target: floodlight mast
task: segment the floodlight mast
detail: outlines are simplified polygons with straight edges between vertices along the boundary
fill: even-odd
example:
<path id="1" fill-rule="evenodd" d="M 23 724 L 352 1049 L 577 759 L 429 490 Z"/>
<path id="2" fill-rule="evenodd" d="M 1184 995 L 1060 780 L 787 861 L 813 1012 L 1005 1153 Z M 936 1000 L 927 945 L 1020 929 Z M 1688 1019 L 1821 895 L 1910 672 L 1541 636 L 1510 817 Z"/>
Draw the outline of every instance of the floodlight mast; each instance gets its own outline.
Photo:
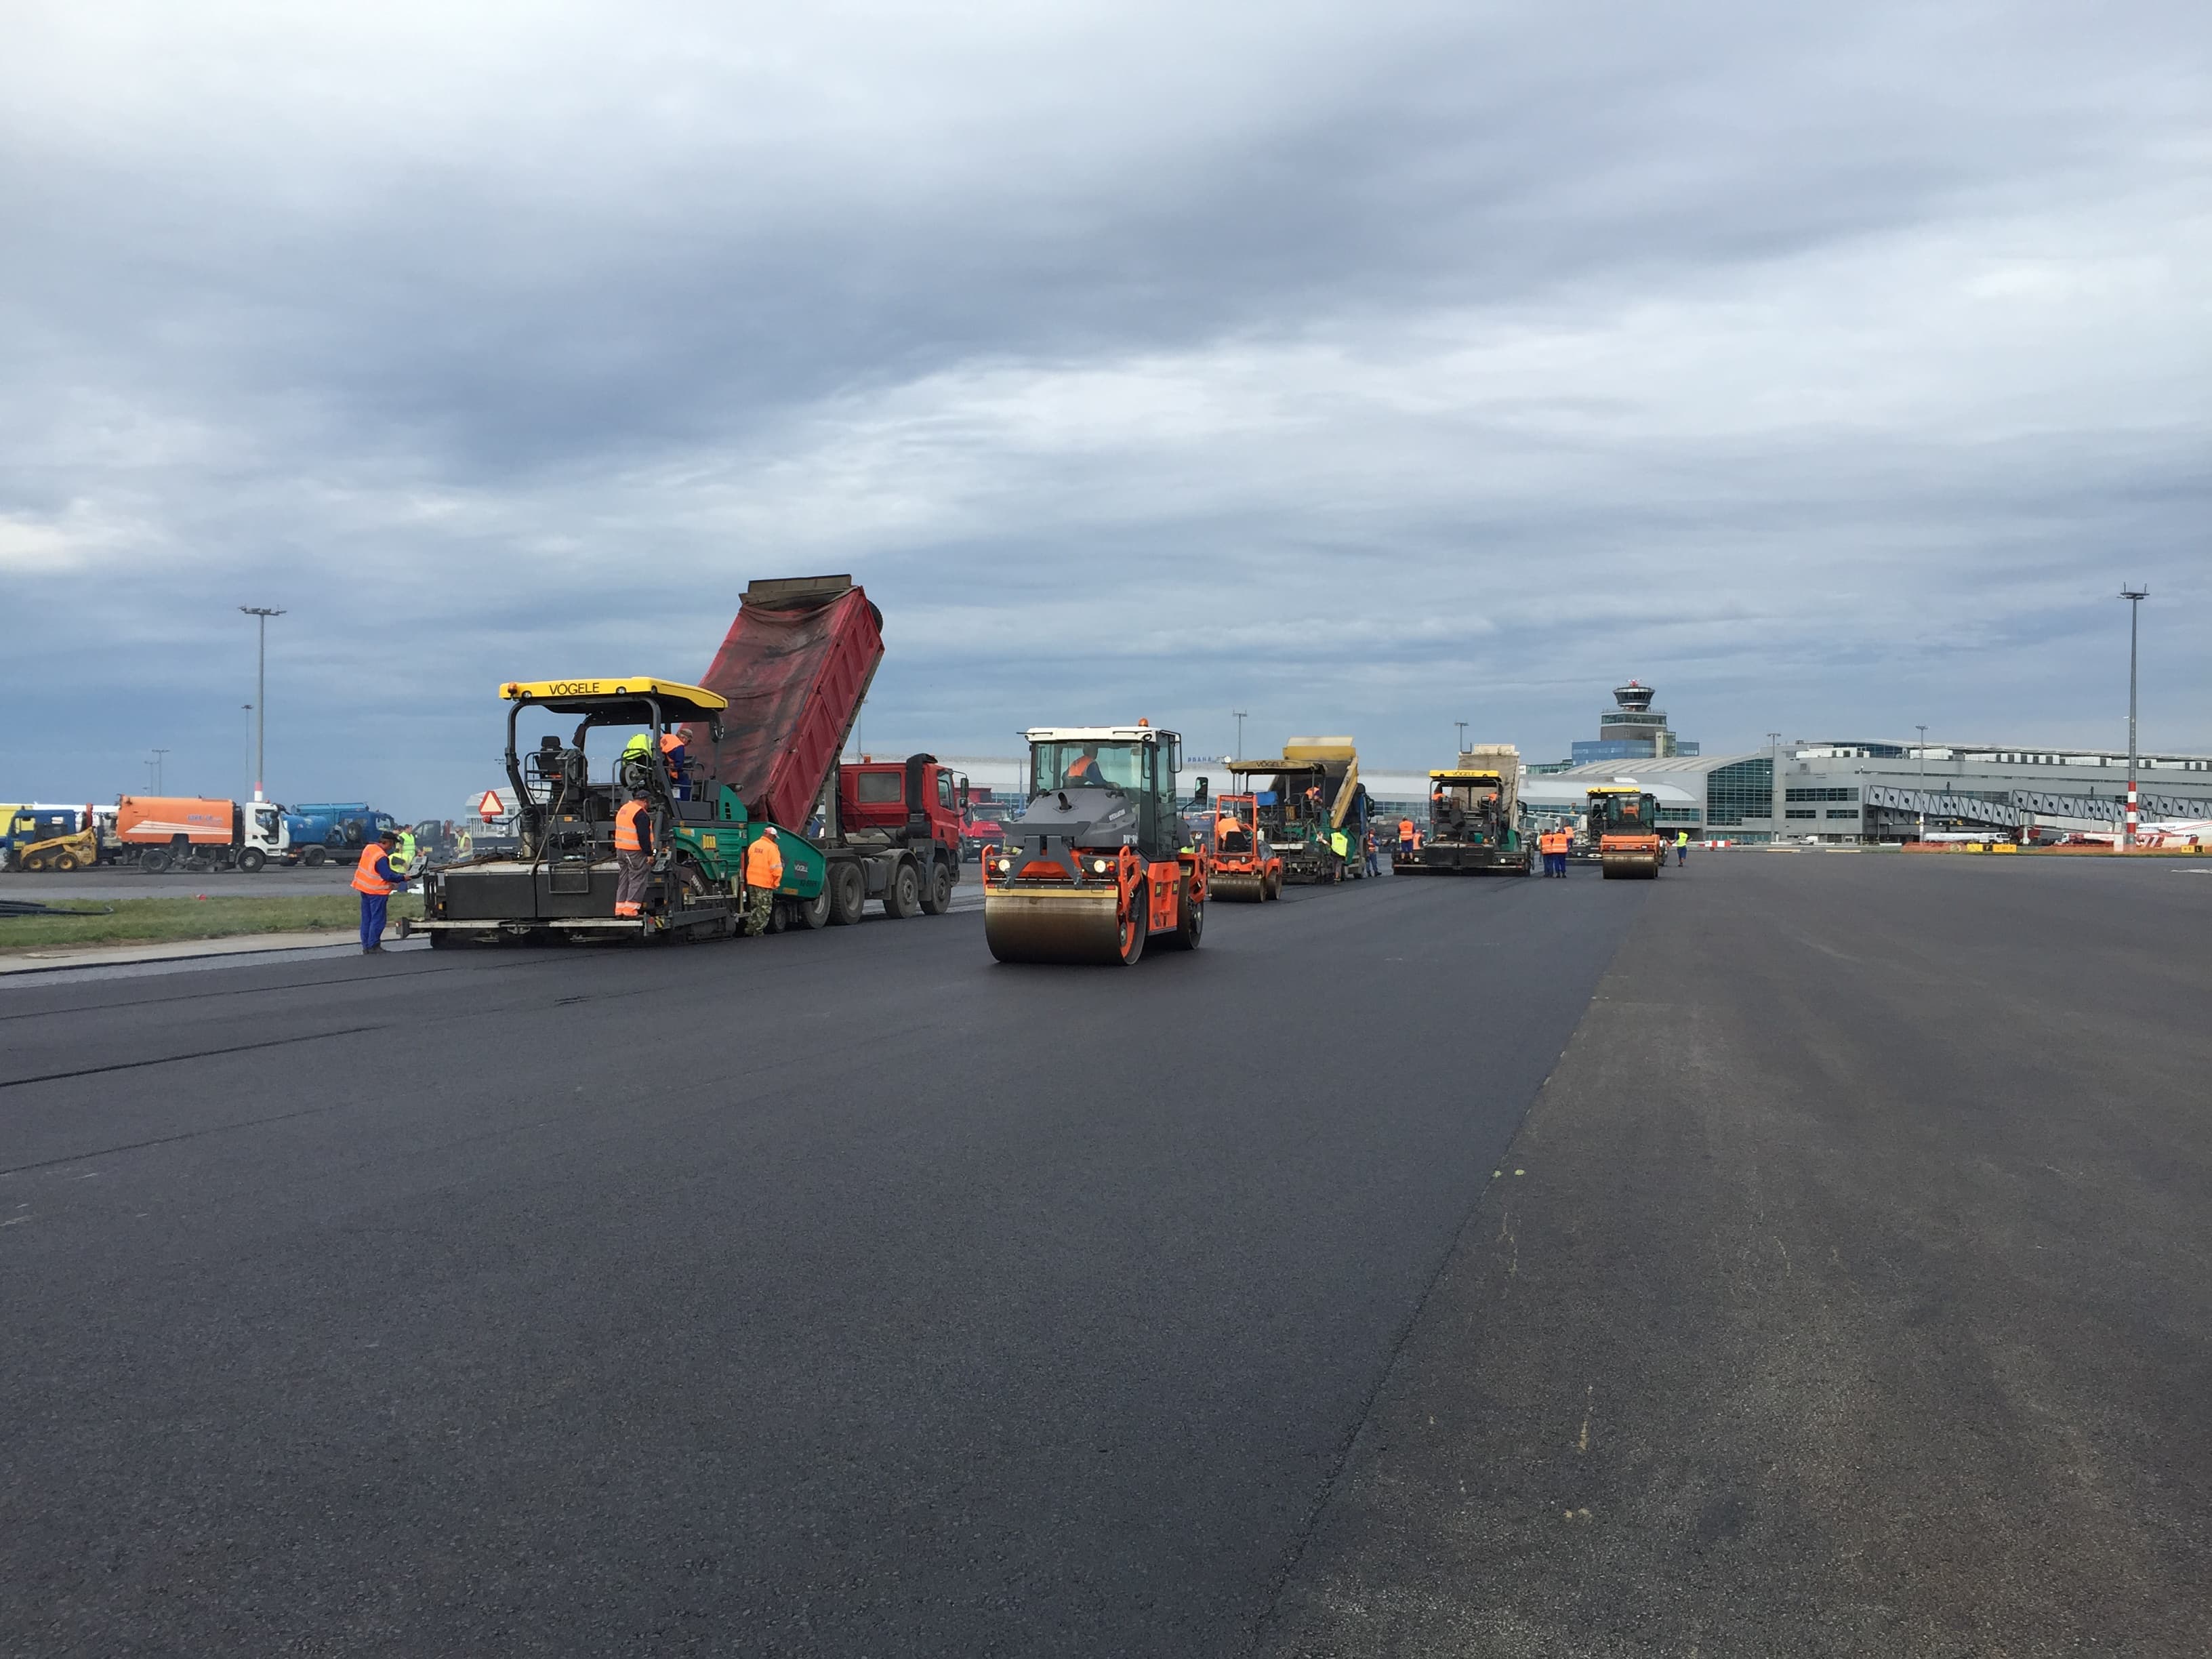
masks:
<path id="1" fill-rule="evenodd" d="M 2131 849 L 2136 845 L 2139 820 L 2137 726 L 2137 649 L 2140 602 L 2148 596 L 2148 589 L 2124 587 L 2118 596 L 2130 602 L 2130 634 L 2128 726 L 2129 741 L 2125 815 L 2122 848 Z"/>
<path id="2" fill-rule="evenodd" d="M 256 617 L 258 622 L 257 691 L 255 702 L 256 732 L 253 799 L 257 804 L 264 799 L 264 781 L 265 775 L 265 660 L 266 623 L 269 618 L 287 614 L 282 608 L 240 605 L 240 612 Z"/>

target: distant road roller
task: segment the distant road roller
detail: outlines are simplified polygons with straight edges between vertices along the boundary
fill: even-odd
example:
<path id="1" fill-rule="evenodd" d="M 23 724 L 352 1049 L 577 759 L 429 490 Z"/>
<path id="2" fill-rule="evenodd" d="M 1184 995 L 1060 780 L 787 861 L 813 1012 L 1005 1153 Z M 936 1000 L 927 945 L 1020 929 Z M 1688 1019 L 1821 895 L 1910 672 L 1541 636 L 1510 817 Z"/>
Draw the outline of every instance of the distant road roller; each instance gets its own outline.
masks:
<path id="1" fill-rule="evenodd" d="M 1029 805 L 1002 844 L 985 854 L 985 937 L 995 958 L 1010 963 L 1133 964 L 1152 945 L 1192 951 L 1200 944 L 1211 872 L 1208 857 L 1194 844 L 1176 810 L 1176 777 L 1182 762 L 1180 736 L 1139 721 L 1135 726 L 1039 727 L 1024 733 L 1030 744 Z"/>
<path id="2" fill-rule="evenodd" d="M 1254 793 L 1230 794 L 1218 797 L 1208 893 L 1217 902 L 1257 902 L 1280 898 L 1284 878 L 1284 863 L 1261 826 L 1258 799 Z"/>
<path id="3" fill-rule="evenodd" d="M 1632 784 L 1593 787 L 1587 792 L 1588 838 L 1597 851 L 1605 878 L 1656 878 L 1663 865 L 1663 848 L 1657 830 L 1656 798 Z"/>

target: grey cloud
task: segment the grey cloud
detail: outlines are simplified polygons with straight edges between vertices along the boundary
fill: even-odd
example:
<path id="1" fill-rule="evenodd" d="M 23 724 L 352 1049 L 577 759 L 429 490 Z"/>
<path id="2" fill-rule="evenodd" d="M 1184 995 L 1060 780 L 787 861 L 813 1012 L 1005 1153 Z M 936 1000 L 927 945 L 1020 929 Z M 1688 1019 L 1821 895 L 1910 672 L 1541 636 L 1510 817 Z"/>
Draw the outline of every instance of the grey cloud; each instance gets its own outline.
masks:
<path id="1" fill-rule="evenodd" d="M 295 608 L 283 654 L 295 768 L 452 793 L 472 777 L 470 701 L 521 661 L 705 660 L 747 575 L 804 565 L 858 568 L 892 617 L 881 720 L 945 749 L 997 742 L 1042 704 L 1218 710 L 1263 696 L 1295 727 L 1354 712 L 1406 763 L 1472 704 L 1537 750 L 1562 748 L 1618 673 L 1661 680 L 1685 730 L 1753 736 L 1775 720 L 1894 726 L 1905 717 L 2060 725 L 2094 695 L 2070 666 L 2109 647 L 2104 592 L 2128 574 L 2203 611 L 2207 23 L 2178 4 L 2127 8 L 1548 9 L 1513 18 L 1456 7 L 996 13 L 927 27 L 811 8 L 805 18 L 602 11 L 391 13 L 385 28 L 243 9 L 190 40 L 147 8 L 143 47 L 58 25 L 0 76 L 0 234 L 24 254 L 0 272 L 0 573 L 37 683 L 110 662 L 79 769 L 97 793 L 147 735 L 149 707 L 225 766 L 229 716 L 201 664 L 238 659 L 230 605 L 270 593 Z M 2205 706 L 2203 629 L 2170 636 L 2166 708 Z M 41 736 L 73 719 L 57 698 L 10 738 L 11 768 L 52 767 Z M 2172 740 L 2212 745 L 2212 728 L 2176 714 Z"/>

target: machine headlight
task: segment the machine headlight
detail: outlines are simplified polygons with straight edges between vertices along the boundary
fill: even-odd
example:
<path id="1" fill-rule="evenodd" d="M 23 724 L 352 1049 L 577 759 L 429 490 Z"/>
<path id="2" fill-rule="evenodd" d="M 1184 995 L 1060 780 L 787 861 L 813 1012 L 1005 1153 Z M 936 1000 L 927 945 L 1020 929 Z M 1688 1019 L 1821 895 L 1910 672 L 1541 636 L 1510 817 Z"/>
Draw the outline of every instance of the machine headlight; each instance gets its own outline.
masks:
<path id="1" fill-rule="evenodd" d="M 1003 874 L 1011 871 L 1011 860 L 1005 858 L 1000 858 L 995 861 L 995 867 L 999 872 Z"/>
<path id="2" fill-rule="evenodd" d="M 1095 859 L 1092 862 L 1092 867 L 1094 873 L 1103 874 L 1109 869 L 1109 864 L 1108 860 L 1103 859 Z"/>

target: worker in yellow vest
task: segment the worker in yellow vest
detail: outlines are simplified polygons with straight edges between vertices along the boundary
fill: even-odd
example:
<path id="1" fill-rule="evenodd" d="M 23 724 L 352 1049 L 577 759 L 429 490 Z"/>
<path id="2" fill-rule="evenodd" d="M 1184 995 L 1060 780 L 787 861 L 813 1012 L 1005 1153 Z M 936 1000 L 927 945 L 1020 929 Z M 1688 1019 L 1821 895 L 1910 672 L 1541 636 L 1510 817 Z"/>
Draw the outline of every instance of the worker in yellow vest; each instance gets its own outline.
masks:
<path id="1" fill-rule="evenodd" d="M 744 879 L 747 895 L 745 933 L 750 937 L 758 937 L 766 932 L 772 915 L 775 894 L 783 876 L 784 863 L 774 824 L 765 825 L 747 848 L 744 868 Z"/>
<path id="2" fill-rule="evenodd" d="M 617 810 L 615 821 L 614 844 L 617 869 L 614 915 L 618 918 L 641 918 L 653 848 L 648 791 L 641 787 L 632 791 L 632 799 Z"/>

